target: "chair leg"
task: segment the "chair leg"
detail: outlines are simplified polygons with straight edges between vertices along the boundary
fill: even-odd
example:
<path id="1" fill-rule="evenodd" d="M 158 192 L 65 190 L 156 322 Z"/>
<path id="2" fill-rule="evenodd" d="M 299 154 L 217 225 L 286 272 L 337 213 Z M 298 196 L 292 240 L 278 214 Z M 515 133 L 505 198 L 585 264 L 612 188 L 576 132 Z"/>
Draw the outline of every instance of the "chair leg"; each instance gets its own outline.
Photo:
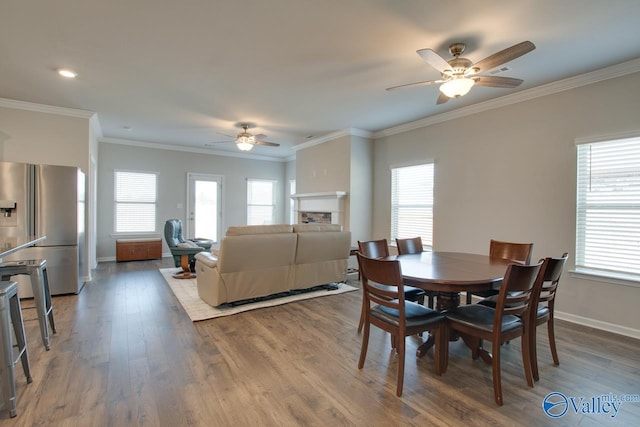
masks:
<path id="1" fill-rule="evenodd" d="M 441 345 L 440 349 L 435 349 L 441 353 L 441 374 L 446 373 L 448 367 L 449 339 L 449 326 L 445 323 L 441 328 Z"/>
<path id="2" fill-rule="evenodd" d="M 532 375 L 534 381 L 539 381 L 539 373 L 537 359 L 537 326 L 534 321 L 534 323 L 531 328 L 531 332 L 529 340 L 529 344 L 530 358 Z"/>
<path id="3" fill-rule="evenodd" d="M 550 348 L 553 359 L 555 365 L 559 365 L 559 360 L 556 346 L 554 328 L 554 321 L 553 312 L 551 312 L 548 321 L 547 321 L 549 341 Z"/>
<path id="4" fill-rule="evenodd" d="M 535 333 L 535 326 L 532 331 L 529 330 L 530 328 L 525 327 L 525 332 L 521 338 L 523 367 L 525 372 L 525 376 L 527 383 L 529 387 L 533 387 L 532 368 L 532 357 L 531 342 L 532 332 Z"/>
<path id="5" fill-rule="evenodd" d="M 406 340 L 404 336 L 401 338 L 396 336 L 398 351 L 398 369 L 397 390 L 396 395 L 399 397 L 402 397 L 404 376 L 405 358 L 405 342 Z"/>
<path id="6" fill-rule="evenodd" d="M 493 346 L 492 353 L 493 351 L 492 363 L 493 381 L 494 395 L 495 401 L 499 406 L 503 406 L 503 401 L 501 385 L 500 358 L 500 344 L 497 340 L 493 342 Z"/>
<path id="7" fill-rule="evenodd" d="M 360 333 L 361 333 L 363 327 L 366 314 L 366 310 L 365 300 L 364 296 L 362 300 L 362 305 L 360 318 L 358 327 L 357 332 Z"/>
<path id="8" fill-rule="evenodd" d="M 47 271 L 45 268 L 43 271 L 43 277 L 45 285 L 45 306 L 46 306 L 49 323 L 51 329 L 53 334 L 56 334 L 57 332 L 55 325 L 54 318 L 53 308 L 49 285 L 48 280 L 48 276 Z"/>
<path id="9" fill-rule="evenodd" d="M 364 330 L 362 338 L 361 351 L 359 360 L 358 364 L 358 368 L 361 369 L 363 368 L 367 352 L 369 337 L 370 329 L 370 325 L 366 318 L 365 320 L 366 322 L 364 326 Z"/>
<path id="10" fill-rule="evenodd" d="M 472 303 L 472 294 L 470 292 L 466 292 L 466 304 L 469 305 Z"/>
<path id="11" fill-rule="evenodd" d="M 17 346 L 20 352 L 21 350 L 20 358 L 24 374 L 28 383 L 32 382 L 29 359 L 23 323 L 23 319 L 21 311 L 21 307 L 19 302 L 19 298 L 17 296 L 10 299 L 10 315 Z"/>
<path id="12" fill-rule="evenodd" d="M 443 349 L 442 342 L 443 328 L 442 326 L 437 329 L 430 331 L 430 335 L 435 334 L 434 359 L 434 366 L 435 374 L 439 376 L 442 374 L 442 353 Z"/>

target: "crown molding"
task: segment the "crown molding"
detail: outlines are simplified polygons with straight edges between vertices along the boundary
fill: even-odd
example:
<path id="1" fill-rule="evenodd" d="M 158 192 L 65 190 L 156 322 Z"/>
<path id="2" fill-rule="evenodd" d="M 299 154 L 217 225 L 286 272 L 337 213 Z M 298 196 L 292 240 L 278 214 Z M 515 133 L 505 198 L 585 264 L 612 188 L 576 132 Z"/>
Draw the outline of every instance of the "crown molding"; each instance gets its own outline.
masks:
<path id="1" fill-rule="evenodd" d="M 354 128 L 349 128 L 337 131 L 318 137 L 309 140 L 302 143 L 296 145 L 291 148 L 296 151 L 308 148 L 313 146 L 332 141 L 339 138 L 346 136 L 356 136 L 366 138 L 372 138 L 373 134 L 372 132 L 360 129 Z"/>
<path id="2" fill-rule="evenodd" d="M 640 58 L 591 72 L 568 78 L 487 101 L 414 121 L 378 131 L 373 133 L 372 138 L 377 139 L 452 120 L 525 101 L 557 93 L 634 73 L 640 72 Z"/>
<path id="3" fill-rule="evenodd" d="M 230 157 L 254 160 L 260 160 L 278 162 L 286 162 L 286 159 L 243 153 L 238 153 L 223 151 L 205 149 L 193 147 L 189 147 L 172 144 L 164 144 L 141 141 L 106 137 L 98 138 L 98 142 L 103 143 L 115 144 L 146 148 L 195 153 L 202 154 Z"/>
<path id="4" fill-rule="evenodd" d="M 25 110 L 29 111 L 53 114 L 81 118 L 91 119 L 96 113 L 90 111 L 47 105 L 15 100 L 0 98 L 0 107 Z"/>

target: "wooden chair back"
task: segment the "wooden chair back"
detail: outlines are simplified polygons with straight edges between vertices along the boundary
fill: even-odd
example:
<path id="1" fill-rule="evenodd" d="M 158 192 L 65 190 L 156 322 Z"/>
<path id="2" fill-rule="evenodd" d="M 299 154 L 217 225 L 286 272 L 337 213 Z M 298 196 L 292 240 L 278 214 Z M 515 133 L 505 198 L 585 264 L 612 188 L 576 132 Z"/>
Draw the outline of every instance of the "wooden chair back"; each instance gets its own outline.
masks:
<path id="1" fill-rule="evenodd" d="M 396 239 L 396 243 L 397 247 L 398 255 L 409 254 L 414 254 L 423 252 L 423 248 L 422 241 L 420 236 L 416 237 L 403 239 Z"/>
<path id="2" fill-rule="evenodd" d="M 399 310 L 400 314 L 399 318 L 402 323 L 404 320 L 404 289 L 399 261 L 367 257 L 359 253 L 358 258 L 361 274 L 365 300 L 393 309 Z"/>
<path id="3" fill-rule="evenodd" d="M 553 309 L 558 284 L 568 257 L 568 253 L 565 252 L 561 258 L 548 258 L 541 260 L 545 262 L 547 266 L 540 288 L 539 293 L 536 297 L 536 303 L 547 303 L 549 310 Z"/>
<path id="4" fill-rule="evenodd" d="M 373 258 L 384 258 L 389 256 L 389 251 L 388 244 L 386 239 L 379 239 L 381 240 L 363 241 L 358 241 L 359 252 L 366 257 Z"/>
<path id="5" fill-rule="evenodd" d="M 531 258 L 533 246 L 533 243 L 516 243 L 493 240 L 490 241 L 490 250 L 489 257 L 497 259 L 503 259 L 515 261 L 527 264 L 531 263 Z"/>
<path id="6" fill-rule="evenodd" d="M 541 262 L 534 265 L 512 264 L 508 265 L 500 290 L 496 304 L 496 313 L 494 321 L 494 334 L 500 335 L 502 329 L 497 325 L 501 325 L 503 317 L 507 315 L 514 315 L 522 318 L 524 322 L 529 322 L 527 318 L 531 304 L 535 299 L 533 291 L 541 286 L 543 275 L 539 273 L 545 263 Z"/>

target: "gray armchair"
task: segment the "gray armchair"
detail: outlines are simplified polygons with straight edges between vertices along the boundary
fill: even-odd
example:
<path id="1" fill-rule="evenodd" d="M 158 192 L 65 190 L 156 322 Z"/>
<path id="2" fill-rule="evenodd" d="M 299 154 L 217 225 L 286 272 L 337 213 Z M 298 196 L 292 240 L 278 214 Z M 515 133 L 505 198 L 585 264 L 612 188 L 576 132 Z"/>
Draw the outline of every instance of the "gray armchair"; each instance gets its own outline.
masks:
<path id="1" fill-rule="evenodd" d="M 181 219 L 170 219 L 165 222 L 164 233 L 165 239 L 174 259 L 174 263 L 176 267 L 182 267 L 182 256 L 185 255 L 188 257 L 188 264 L 193 272 L 194 256 L 196 253 L 210 249 L 213 243 L 211 240 L 203 239 L 183 239 L 182 224 Z"/>

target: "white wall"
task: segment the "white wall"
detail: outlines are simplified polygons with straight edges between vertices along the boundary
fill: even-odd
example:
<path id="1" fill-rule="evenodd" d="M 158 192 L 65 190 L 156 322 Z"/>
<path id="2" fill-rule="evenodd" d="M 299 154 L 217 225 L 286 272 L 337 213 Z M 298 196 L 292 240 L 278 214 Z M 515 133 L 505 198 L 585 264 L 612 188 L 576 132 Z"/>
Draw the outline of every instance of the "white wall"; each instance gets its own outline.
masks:
<path id="1" fill-rule="evenodd" d="M 373 238 L 388 238 L 390 234 L 390 166 L 415 163 L 427 159 L 435 159 L 434 250 L 459 251 L 487 254 L 490 238 L 520 242 L 534 242 L 533 260 L 546 256 L 559 256 L 566 251 L 570 253 L 569 268 L 573 268 L 573 258 L 575 251 L 575 197 L 576 153 L 574 142 L 576 138 L 620 133 L 640 130 L 640 72 L 606 81 L 378 139 L 374 149 L 374 177 Z M 574 278 L 566 271 L 561 281 L 556 308 L 559 316 L 594 326 L 640 337 L 640 288 Z"/>
<path id="2" fill-rule="evenodd" d="M 159 172 L 156 235 L 163 239 L 163 253 L 168 254 L 169 251 L 163 236 L 164 223 L 167 219 L 176 218 L 186 221 L 186 193 L 188 172 L 223 175 L 224 179 L 222 194 L 223 216 L 223 234 L 228 226 L 246 224 L 247 178 L 277 180 L 278 204 L 276 211 L 276 223 L 284 222 L 288 203 L 284 203 L 287 194 L 286 163 L 277 161 L 252 160 L 233 157 L 225 157 L 206 154 L 166 150 L 100 142 L 99 147 L 98 178 L 98 195 L 97 260 L 115 260 L 114 211 L 114 170 L 119 169 L 152 172 Z M 184 208 L 177 208 L 180 203 Z"/>
<path id="3" fill-rule="evenodd" d="M 91 171 L 90 158 L 97 144 L 98 127 L 94 124 L 97 120 L 94 113 L 10 100 L 0 99 L 0 160 L 17 162 L 80 167 L 85 174 L 88 184 Z M 93 189 L 87 185 L 87 199 L 85 216 L 87 220 L 85 224 L 85 252 L 84 256 L 86 268 L 83 274 L 88 282 L 91 278 L 91 269 L 96 262 L 92 249 L 95 234 L 91 224 L 95 222 L 95 194 Z"/>
<path id="4" fill-rule="evenodd" d="M 4 107 L 0 106 L 0 139 L 4 140 L 0 159 L 8 161 L 66 166 L 78 166 L 87 174 L 89 165 L 90 116 L 79 117 Z"/>

